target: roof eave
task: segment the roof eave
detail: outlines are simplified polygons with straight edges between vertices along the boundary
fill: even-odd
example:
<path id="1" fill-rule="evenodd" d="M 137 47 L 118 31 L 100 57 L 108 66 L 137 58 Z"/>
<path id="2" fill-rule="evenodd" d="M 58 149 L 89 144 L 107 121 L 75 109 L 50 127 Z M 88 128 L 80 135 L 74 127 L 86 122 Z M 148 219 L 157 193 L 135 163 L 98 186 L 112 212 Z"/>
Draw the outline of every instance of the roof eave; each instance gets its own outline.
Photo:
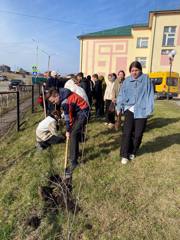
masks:
<path id="1" fill-rule="evenodd" d="M 175 9 L 173 10 L 160 10 L 152 11 L 154 10 L 150 11 L 149 10 L 149 14 L 153 13 L 158 14 L 165 14 L 170 13 L 168 14 L 175 13 L 180 13 L 180 9 Z"/>
<path id="2" fill-rule="evenodd" d="M 93 38 L 109 38 L 114 37 L 112 38 L 117 37 L 127 37 L 125 38 L 130 37 L 132 37 L 132 33 L 131 35 L 100 35 L 102 36 L 96 35 L 92 35 L 94 36 L 89 35 L 85 35 L 77 36 L 77 37 L 79 40 Z"/>
<path id="3" fill-rule="evenodd" d="M 152 26 L 152 22 L 153 16 L 160 14 L 174 14 L 175 13 L 180 14 L 180 9 L 177 9 L 173 10 L 164 10 L 150 11 L 149 13 L 149 17 L 148 21 L 150 29 Z"/>
<path id="4" fill-rule="evenodd" d="M 150 29 L 149 25 L 145 26 L 138 26 L 132 27 L 133 31 L 134 29 L 138 29 L 139 31 L 139 29 L 144 30 L 149 30 Z"/>

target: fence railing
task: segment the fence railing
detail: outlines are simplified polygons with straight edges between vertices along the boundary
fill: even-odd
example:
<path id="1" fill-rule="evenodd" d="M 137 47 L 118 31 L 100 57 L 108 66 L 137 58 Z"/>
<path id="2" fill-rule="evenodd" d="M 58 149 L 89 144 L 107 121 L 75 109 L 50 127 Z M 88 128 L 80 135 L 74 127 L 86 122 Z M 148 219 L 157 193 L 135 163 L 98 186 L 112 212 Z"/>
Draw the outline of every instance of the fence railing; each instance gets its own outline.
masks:
<path id="1" fill-rule="evenodd" d="M 31 112 L 34 113 L 35 97 L 37 97 L 40 91 L 40 86 L 36 85 L 21 85 L 16 88 L 15 91 L 4 91 L 0 92 L 0 135 L 1 135 L 8 129 L 8 125 L 12 123 L 16 123 L 16 128 L 18 132 L 23 122 L 24 115 L 27 110 L 27 109 L 31 108 Z"/>

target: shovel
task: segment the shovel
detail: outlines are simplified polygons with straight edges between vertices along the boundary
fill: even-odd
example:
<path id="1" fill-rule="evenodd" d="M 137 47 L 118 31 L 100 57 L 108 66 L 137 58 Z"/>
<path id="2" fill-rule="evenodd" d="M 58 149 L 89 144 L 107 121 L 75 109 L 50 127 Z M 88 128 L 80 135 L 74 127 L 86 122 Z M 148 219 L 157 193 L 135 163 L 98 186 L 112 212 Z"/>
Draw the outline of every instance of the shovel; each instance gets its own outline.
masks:
<path id="1" fill-rule="evenodd" d="M 41 91 L 42 89 L 43 100 L 44 114 L 45 119 L 47 116 L 46 106 L 45 99 L 44 86 L 42 84 L 42 88 Z"/>
<path id="2" fill-rule="evenodd" d="M 66 178 L 71 177 L 68 175 L 71 175 L 67 173 L 68 167 L 67 169 L 68 157 L 68 152 L 69 142 L 69 138 L 66 138 L 66 141 L 65 154 L 64 169 L 64 178 Z"/>

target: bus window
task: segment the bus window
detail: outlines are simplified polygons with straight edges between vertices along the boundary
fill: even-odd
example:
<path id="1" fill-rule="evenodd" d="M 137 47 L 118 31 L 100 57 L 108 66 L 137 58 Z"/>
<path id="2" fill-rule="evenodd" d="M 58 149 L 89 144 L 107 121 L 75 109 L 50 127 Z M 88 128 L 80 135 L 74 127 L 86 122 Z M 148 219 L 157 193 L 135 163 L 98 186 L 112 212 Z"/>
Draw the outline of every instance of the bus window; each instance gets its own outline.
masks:
<path id="1" fill-rule="evenodd" d="M 178 79 L 176 78 L 172 78 L 168 77 L 166 82 L 168 86 L 177 86 L 178 84 Z"/>
<path id="2" fill-rule="evenodd" d="M 162 83 L 162 78 L 150 78 L 150 79 L 154 85 L 161 85 Z"/>

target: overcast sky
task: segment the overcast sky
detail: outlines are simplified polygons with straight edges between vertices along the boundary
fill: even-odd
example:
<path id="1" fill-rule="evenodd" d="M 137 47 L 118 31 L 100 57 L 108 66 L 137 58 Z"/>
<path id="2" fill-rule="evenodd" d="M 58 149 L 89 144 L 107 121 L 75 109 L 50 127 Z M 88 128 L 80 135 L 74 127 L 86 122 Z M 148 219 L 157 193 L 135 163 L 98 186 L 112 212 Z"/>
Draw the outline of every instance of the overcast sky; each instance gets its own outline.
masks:
<path id="1" fill-rule="evenodd" d="M 51 70 L 55 70 L 61 73 L 67 73 L 78 72 L 79 68 L 79 41 L 76 37 L 81 34 L 126 25 L 138 23 L 147 23 L 148 19 L 148 12 L 153 10 L 174 9 L 180 9 L 180 0 L 153 0 L 149 1 L 143 0 L 136 1 L 130 0 L 71 0 L 35 0 L 31 1 L 23 0 L 0 0 L 0 64 L 5 64 L 9 65 L 14 69 L 18 67 L 22 67 L 30 71 L 33 64 L 36 64 L 36 44 L 32 39 L 38 41 L 39 48 L 51 55 Z M 48 56 L 39 50 L 39 68 L 41 72 L 47 70 Z"/>

